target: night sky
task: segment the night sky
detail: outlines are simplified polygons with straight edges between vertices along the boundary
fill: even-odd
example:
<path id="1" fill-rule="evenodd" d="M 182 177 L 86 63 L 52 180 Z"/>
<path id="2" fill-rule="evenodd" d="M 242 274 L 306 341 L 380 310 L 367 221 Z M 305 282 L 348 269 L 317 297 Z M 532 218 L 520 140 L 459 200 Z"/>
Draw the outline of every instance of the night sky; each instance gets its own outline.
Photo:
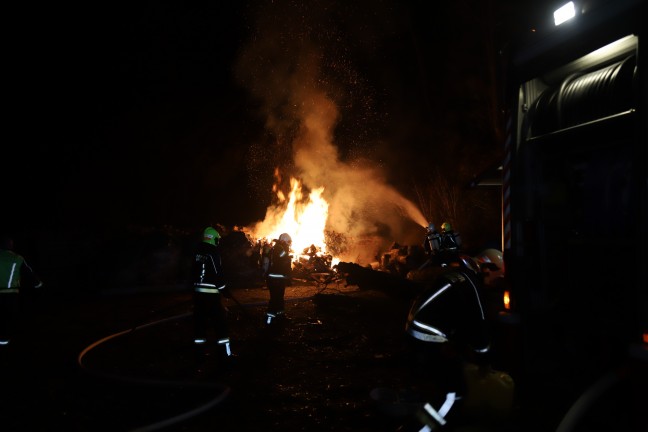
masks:
<path id="1" fill-rule="evenodd" d="M 72 3 L 43 6 L 15 6 L 7 18 L 13 21 L 10 44 L 8 131 L 3 151 L 4 214 L 10 227 L 64 230 L 79 226 L 167 225 L 189 227 L 217 221 L 229 225 L 245 225 L 261 219 L 271 199 L 272 173 L 277 165 L 289 172 L 296 168 L 291 149 L 303 118 L 296 116 L 296 89 L 309 87 L 326 96 L 338 113 L 327 131 L 342 163 L 349 167 L 372 165 L 381 172 L 383 181 L 413 200 L 412 184 L 424 178 L 431 163 L 450 165 L 472 153 L 476 159 L 470 168 L 487 165 L 498 152 L 496 67 L 490 57 L 503 24 L 499 4 L 490 10 L 479 1 L 459 1 L 430 12 L 429 1 L 363 1 L 147 2 Z"/>

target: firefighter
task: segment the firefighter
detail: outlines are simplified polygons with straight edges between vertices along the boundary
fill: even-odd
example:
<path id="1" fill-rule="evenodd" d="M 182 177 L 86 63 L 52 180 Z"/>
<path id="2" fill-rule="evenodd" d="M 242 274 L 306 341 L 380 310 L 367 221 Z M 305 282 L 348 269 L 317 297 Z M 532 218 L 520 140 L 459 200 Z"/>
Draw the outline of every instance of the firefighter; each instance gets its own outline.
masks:
<path id="1" fill-rule="evenodd" d="M 220 349 L 220 354 L 227 358 L 232 357 L 227 320 L 227 310 L 222 301 L 222 295 L 229 297 L 230 293 L 226 286 L 221 257 L 218 247 L 220 236 L 217 230 L 210 226 L 204 230 L 202 240 L 198 245 L 195 251 L 191 274 L 193 286 L 194 315 L 194 344 L 198 347 L 206 346 L 210 339 L 215 338 Z"/>
<path id="2" fill-rule="evenodd" d="M 0 240 L 0 348 L 9 345 L 12 339 L 16 335 L 17 325 L 19 317 L 20 299 L 19 295 L 24 289 L 40 288 L 44 285 L 40 279 L 22 256 L 14 252 L 14 243 L 12 238 L 8 236 L 3 236 Z"/>
<path id="3" fill-rule="evenodd" d="M 480 266 L 483 276 L 484 285 L 487 287 L 495 287 L 499 286 L 503 283 L 504 275 L 504 262 L 502 252 L 493 248 L 489 248 L 482 251 L 474 257 L 474 258 Z"/>
<path id="4" fill-rule="evenodd" d="M 438 232 L 434 224 L 430 222 L 426 230 L 426 234 L 423 246 L 427 254 L 428 258 L 416 271 L 424 270 L 429 271 L 431 266 L 444 268 L 450 265 L 459 263 L 459 258 L 461 242 L 459 234 L 453 231 L 451 226 L 448 222 L 444 222 L 441 226 L 441 232 Z"/>
<path id="5" fill-rule="evenodd" d="M 441 250 L 451 252 L 456 252 L 460 251 L 461 247 L 461 238 L 458 232 L 454 231 L 450 223 L 444 222 L 441 226 Z"/>
<path id="6" fill-rule="evenodd" d="M 485 303 L 488 314 L 487 318 L 492 321 L 497 319 L 500 312 L 505 311 L 501 308 L 505 307 L 503 302 L 505 291 L 509 289 L 508 284 L 504 274 L 504 262 L 502 252 L 493 248 L 489 248 L 482 251 L 473 258 L 480 267 L 484 289 L 483 291 L 483 299 Z"/>
<path id="7" fill-rule="evenodd" d="M 413 303 L 406 322 L 406 333 L 410 336 L 408 340 L 412 365 L 410 370 L 413 374 L 412 380 L 420 387 L 425 401 L 424 406 L 411 421 L 406 430 L 418 430 L 426 426 L 431 430 L 448 429 L 458 421 L 468 388 L 464 373 L 467 361 L 487 370 L 490 360 L 491 338 L 481 298 L 481 277 L 478 264 L 468 257 L 463 257 L 465 262 L 460 266 L 447 268 Z"/>
<path id="8" fill-rule="evenodd" d="M 435 225 L 431 221 L 427 228 L 424 243 L 424 249 L 428 255 L 432 256 L 436 254 L 440 248 L 440 235 L 436 229 Z"/>
<path id="9" fill-rule="evenodd" d="M 270 262 L 266 280 L 270 294 L 270 298 L 266 316 L 266 324 L 270 325 L 279 320 L 281 321 L 285 319 L 285 302 L 284 298 L 286 286 L 291 283 L 292 269 L 292 258 L 290 251 L 292 240 L 289 234 L 283 232 L 275 243 L 270 253 Z"/>

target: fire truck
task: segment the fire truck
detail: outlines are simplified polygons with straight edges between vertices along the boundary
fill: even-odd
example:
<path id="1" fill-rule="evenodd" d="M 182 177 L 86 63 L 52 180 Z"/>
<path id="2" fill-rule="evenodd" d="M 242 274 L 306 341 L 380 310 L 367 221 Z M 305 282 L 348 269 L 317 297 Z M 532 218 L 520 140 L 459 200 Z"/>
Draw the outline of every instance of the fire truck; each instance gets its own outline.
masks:
<path id="1" fill-rule="evenodd" d="M 596 425 L 596 430 L 648 430 L 647 416 L 648 319 L 648 9 L 644 0 L 573 1 L 561 8 L 548 8 L 546 12 L 555 21 L 545 27 L 543 17 L 530 38 L 521 38 L 508 46 L 503 80 L 507 96 L 504 159 L 500 167 L 502 192 L 502 244 L 506 273 L 506 306 L 501 313 L 500 351 L 505 351 L 506 365 L 515 379 L 518 399 L 526 430 L 585 430 Z"/>

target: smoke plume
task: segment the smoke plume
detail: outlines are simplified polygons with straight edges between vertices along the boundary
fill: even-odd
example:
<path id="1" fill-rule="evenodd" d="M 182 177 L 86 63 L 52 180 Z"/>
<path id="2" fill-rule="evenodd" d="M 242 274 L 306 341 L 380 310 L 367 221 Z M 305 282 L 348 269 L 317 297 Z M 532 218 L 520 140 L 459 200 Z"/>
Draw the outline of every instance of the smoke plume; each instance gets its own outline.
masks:
<path id="1" fill-rule="evenodd" d="M 372 126 L 371 88 L 353 66 L 350 57 L 353 49 L 345 45 L 351 36 L 334 25 L 334 9 L 325 6 L 331 2 L 308 2 L 308 4 L 272 2 L 257 11 L 252 36 L 241 52 L 236 67 L 237 78 L 259 102 L 266 129 L 276 140 L 272 155 L 287 155 L 289 160 L 276 160 L 289 174 L 299 178 L 308 189 L 324 188 L 323 196 L 329 204 L 329 215 L 327 229 L 355 238 L 379 237 L 385 242 L 419 240 L 421 226 L 426 226 L 426 220 L 418 208 L 388 183 L 378 164 L 370 158 L 348 157 L 351 152 L 341 152 L 341 148 L 361 141 L 363 131 Z M 344 115 L 353 116 L 358 132 L 355 136 L 341 135 L 337 129 Z M 371 141 L 360 143 L 370 156 Z M 365 46 L 369 46 L 376 41 L 365 41 Z"/>

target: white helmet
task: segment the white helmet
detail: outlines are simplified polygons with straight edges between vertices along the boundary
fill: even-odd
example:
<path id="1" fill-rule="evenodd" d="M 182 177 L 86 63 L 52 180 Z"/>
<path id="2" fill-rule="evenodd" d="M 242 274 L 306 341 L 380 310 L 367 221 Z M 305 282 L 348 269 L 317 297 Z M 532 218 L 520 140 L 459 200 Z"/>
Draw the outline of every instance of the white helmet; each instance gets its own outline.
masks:
<path id="1" fill-rule="evenodd" d="M 496 249 L 489 248 L 491 249 L 486 249 L 481 252 L 474 258 L 480 265 L 484 263 L 491 263 L 497 266 L 499 270 L 504 270 L 504 262 L 502 252 Z"/>
<path id="2" fill-rule="evenodd" d="M 285 242 L 285 243 L 289 244 L 293 241 L 292 240 L 289 234 L 285 233 L 282 233 L 279 237 L 279 241 Z"/>
<path id="3" fill-rule="evenodd" d="M 484 279 L 484 284 L 489 285 L 495 283 L 498 278 L 504 277 L 505 268 L 504 267 L 504 262 L 502 252 L 496 249 L 486 249 L 473 258 L 476 260 L 485 276 Z M 485 266 L 485 264 L 492 264 L 489 266 Z M 483 270 L 489 270 L 486 272 Z M 497 268 L 492 268 L 494 266 Z"/>

